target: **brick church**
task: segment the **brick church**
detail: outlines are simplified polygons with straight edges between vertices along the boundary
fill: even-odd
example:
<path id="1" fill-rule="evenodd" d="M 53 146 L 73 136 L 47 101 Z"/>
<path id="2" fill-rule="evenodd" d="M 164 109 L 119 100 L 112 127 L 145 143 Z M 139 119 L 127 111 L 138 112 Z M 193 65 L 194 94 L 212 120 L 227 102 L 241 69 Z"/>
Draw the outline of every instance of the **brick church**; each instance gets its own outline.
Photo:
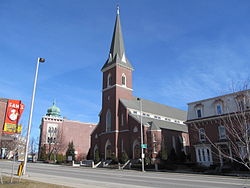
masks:
<path id="1" fill-rule="evenodd" d="M 102 95 L 102 108 L 99 115 L 100 119 L 98 124 L 91 135 L 91 147 L 89 152 L 90 158 L 94 159 L 97 153 L 101 159 L 110 159 L 113 155 L 120 160 L 122 153 L 126 153 L 130 159 L 139 159 L 141 156 L 141 130 L 140 128 L 142 119 L 144 144 L 146 144 L 145 152 L 152 158 L 155 159 L 160 151 L 164 150 L 169 154 L 171 150 L 175 150 L 176 154 L 180 154 L 180 152 L 186 152 L 186 148 L 189 144 L 188 131 L 187 127 L 184 123 L 187 115 L 186 111 L 181 110 L 144 99 L 140 99 L 132 95 L 133 90 L 132 83 L 132 75 L 134 68 L 126 56 L 120 20 L 119 10 L 118 8 L 117 12 L 114 30 L 109 54 L 108 58 L 101 70 L 103 74 Z"/>
<path id="2" fill-rule="evenodd" d="M 93 130 L 96 126 L 96 124 L 90 123 L 85 123 L 77 121 L 69 120 L 61 116 L 60 110 L 53 101 L 53 104 L 47 111 L 46 115 L 42 117 L 40 128 L 39 152 L 39 158 L 41 157 L 42 147 L 45 147 L 46 151 L 46 154 L 61 154 L 65 155 L 68 147 L 69 142 L 73 142 L 75 150 L 76 158 L 77 160 L 81 160 L 87 157 L 90 146 L 90 135 Z"/>

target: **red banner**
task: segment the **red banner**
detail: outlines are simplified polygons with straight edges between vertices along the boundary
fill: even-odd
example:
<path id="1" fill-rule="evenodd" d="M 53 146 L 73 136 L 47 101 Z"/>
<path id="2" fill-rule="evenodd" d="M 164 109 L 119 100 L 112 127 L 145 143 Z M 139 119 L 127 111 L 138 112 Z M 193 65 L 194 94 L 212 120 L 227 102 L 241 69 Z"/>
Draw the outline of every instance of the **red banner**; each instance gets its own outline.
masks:
<path id="1" fill-rule="evenodd" d="M 4 133 L 13 134 L 17 132 L 18 127 L 18 123 L 23 112 L 24 108 L 24 104 L 19 100 L 13 100 L 9 99 L 8 101 L 8 105 L 6 111 L 4 127 L 3 131 Z"/>

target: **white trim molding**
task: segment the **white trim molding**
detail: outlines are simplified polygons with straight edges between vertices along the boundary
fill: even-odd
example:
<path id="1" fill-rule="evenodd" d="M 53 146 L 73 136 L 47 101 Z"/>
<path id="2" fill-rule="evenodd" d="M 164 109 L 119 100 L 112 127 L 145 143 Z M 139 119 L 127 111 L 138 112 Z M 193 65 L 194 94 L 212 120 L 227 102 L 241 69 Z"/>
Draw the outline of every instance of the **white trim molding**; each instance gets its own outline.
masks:
<path id="1" fill-rule="evenodd" d="M 117 84 L 115 84 L 102 90 L 103 93 L 105 91 L 111 89 L 115 87 L 118 87 L 123 88 L 128 90 L 133 91 L 133 89 L 129 88 L 128 87 Z"/>

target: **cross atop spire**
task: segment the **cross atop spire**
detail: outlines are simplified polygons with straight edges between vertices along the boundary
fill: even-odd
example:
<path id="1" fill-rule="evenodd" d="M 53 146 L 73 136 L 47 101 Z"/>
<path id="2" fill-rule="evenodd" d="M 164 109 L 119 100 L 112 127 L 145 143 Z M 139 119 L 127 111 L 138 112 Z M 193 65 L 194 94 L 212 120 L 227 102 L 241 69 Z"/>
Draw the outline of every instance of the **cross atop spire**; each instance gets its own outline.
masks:
<path id="1" fill-rule="evenodd" d="M 56 99 L 53 100 L 53 105 L 56 105 Z"/>
<path id="2" fill-rule="evenodd" d="M 125 67 L 133 70 L 133 68 L 129 61 L 128 60 L 125 55 L 125 51 L 123 38 L 121 26 L 120 21 L 120 9 L 118 5 L 117 7 L 117 12 L 115 25 L 113 35 L 108 59 L 104 65 L 101 70 L 102 70 L 108 67 L 113 64 L 117 64 L 121 65 Z"/>
<path id="3" fill-rule="evenodd" d="M 118 4 L 117 6 L 117 15 L 121 14 L 120 13 L 120 9 Z"/>

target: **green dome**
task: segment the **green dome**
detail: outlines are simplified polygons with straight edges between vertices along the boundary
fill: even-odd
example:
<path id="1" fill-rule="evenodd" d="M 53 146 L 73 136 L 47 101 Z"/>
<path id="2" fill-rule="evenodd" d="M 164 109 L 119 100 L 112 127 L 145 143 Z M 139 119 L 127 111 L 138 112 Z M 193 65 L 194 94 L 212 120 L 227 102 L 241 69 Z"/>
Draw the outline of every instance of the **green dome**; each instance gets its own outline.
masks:
<path id="1" fill-rule="evenodd" d="M 53 102 L 53 104 L 49 109 L 48 107 L 47 114 L 45 115 L 49 116 L 60 117 L 61 115 L 60 114 L 60 110 L 55 104 L 55 102 Z"/>

